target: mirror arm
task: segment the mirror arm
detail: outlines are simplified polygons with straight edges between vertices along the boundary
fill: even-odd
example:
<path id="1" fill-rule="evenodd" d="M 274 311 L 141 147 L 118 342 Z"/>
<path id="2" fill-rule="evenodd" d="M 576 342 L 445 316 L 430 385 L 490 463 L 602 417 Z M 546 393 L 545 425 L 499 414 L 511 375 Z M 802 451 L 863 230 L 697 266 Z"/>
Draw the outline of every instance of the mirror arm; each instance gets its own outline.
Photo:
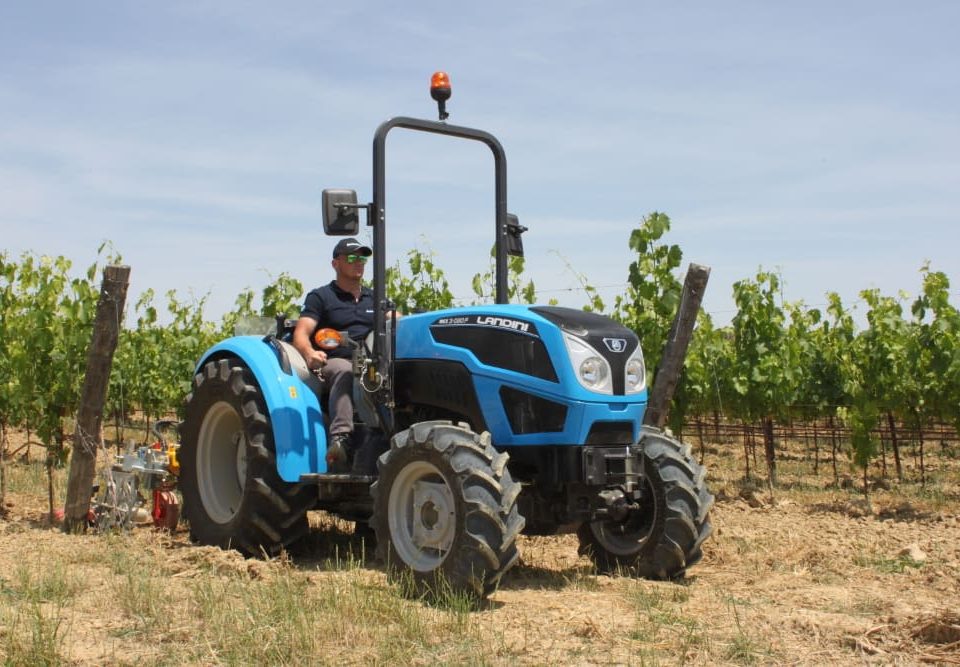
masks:
<path id="1" fill-rule="evenodd" d="M 367 220 L 367 226 L 372 226 L 374 218 L 374 203 L 360 204 L 352 204 L 344 203 L 337 205 L 338 215 L 342 216 L 346 214 L 350 209 L 363 210 L 366 212 Z"/>
<path id="2" fill-rule="evenodd" d="M 369 217 L 369 215 L 372 208 L 372 204 L 361 204 L 341 203 L 336 205 L 337 209 L 339 215 L 344 215 L 351 209 L 358 209 L 356 210 L 365 209 Z"/>

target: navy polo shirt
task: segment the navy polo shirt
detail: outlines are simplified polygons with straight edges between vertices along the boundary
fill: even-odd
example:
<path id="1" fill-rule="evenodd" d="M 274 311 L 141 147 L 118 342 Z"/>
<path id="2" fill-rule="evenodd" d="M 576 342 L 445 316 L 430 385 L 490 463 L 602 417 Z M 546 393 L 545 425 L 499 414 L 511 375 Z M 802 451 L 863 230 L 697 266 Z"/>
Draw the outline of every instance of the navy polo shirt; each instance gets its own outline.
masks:
<path id="1" fill-rule="evenodd" d="M 361 287 L 360 299 L 356 301 L 352 293 L 342 290 L 334 280 L 330 283 L 315 289 L 307 294 L 301 316 L 307 316 L 318 321 L 318 328 L 328 327 L 341 331 L 347 331 L 354 340 L 362 340 L 374 327 L 374 302 L 372 289 Z M 328 353 L 333 358 L 349 358 L 351 354 L 349 348 L 341 347 Z"/>

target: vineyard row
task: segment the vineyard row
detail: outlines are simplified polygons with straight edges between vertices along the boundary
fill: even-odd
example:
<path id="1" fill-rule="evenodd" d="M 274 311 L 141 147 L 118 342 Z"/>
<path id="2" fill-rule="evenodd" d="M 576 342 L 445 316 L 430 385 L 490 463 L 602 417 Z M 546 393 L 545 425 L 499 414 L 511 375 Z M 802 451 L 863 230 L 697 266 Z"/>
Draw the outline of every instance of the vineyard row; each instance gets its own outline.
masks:
<path id="1" fill-rule="evenodd" d="M 950 301 L 948 276 L 923 266 L 921 292 L 913 299 L 863 290 L 868 326 L 860 330 L 837 294 L 828 293 L 826 310 L 781 301 L 780 275 L 762 271 L 731 286 L 738 311 L 728 326 L 718 327 L 701 311 L 669 417 L 672 429 L 690 438 L 712 425 L 716 435 L 726 437 L 740 428 L 742 437 L 762 439 L 768 473 L 775 482 L 777 439 L 836 434 L 852 461 L 866 472 L 885 442 L 956 442 L 956 428 L 960 421 L 960 314 Z M 97 265 L 80 277 L 72 274 L 70 260 L 25 254 L 17 260 L 0 252 L 0 436 L 12 428 L 31 430 L 48 449 L 50 465 L 62 465 L 66 452 L 65 423 L 75 415 L 99 290 Z M 216 323 L 207 320 L 204 300 L 184 302 L 171 290 L 158 307 L 155 293 L 147 291 L 116 317 L 124 323 L 112 368 L 106 408 L 109 421 L 124 425 L 135 411 L 149 420 L 180 410 L 195 366 L 203 351 L 251 318 L 296 317 L 304 290 L 301 281 L 282 273 L 257 294 L 248 288 L 237 297 L 235 308 Z M 645 217 L 628 239 L 637 259 L 627 267 L 628 285 L 610 306 L 581 278 L 588 301 L 583 308 L 611 316 L 639 334 L 651 379 L 681 298 L 680 248 L 661 241 L 671 224 L 666 214 L 654 213 Z M 389 272 L 387 290 L 400 311 L 433 310 L 454 305 L 447 281 L 431 254 L 413 250 Z M 523 260 L 511 257 L 510 294 L 513 301 L 530 302 L 536 293 L 535 285 L 523 277 Z M 474 289 L 480 302 L 489 296 L 492 272 L 475 276 Z M 117 263 L 119 257 L 104 257 L 106 263 Z M 161 325 L 160 307 L 168 313 Z"/>

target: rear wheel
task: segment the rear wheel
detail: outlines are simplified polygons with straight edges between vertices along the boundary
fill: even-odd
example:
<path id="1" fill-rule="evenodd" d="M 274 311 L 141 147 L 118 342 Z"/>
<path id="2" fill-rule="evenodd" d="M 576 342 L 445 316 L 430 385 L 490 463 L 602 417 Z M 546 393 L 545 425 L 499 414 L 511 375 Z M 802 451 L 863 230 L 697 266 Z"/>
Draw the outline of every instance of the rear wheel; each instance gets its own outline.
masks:
<path id="1" fill-rule="evenodd" d="M 199 543 L 237 549 L 251 555 L 273 555 L 308 532 L 306 512 L 315 504 L 315 493 L 310 487 L 285 482 L 278 476 L 272 426 L 260 388 L 249 369 L 239 359 L 229 358 L 207 363 L 194 378 L 193 391 L 187 398 L 185 420 L 181 428 L 182 442 L 179 454 L 181 467 L 179 486 L 184 499 L 183 516 L 189 521 L 191 538 Z"/>
<path id="2" fill-rule="evenodd" d="M 416 424 L 392 438 L 391 449 L 378 459 L 379 478 L 372 488 L 374 503 L 373 527 L 376 533 L 379 556 L 385 560 L 391 577 L 402 581 L 411 576 L 415 594 L 434 594 L 447 589 L 481 599 L 495 590 L 502 576 L 518 559 L 516 538 L 525 523 L 516 508 L 520 485 L 512 480 L 506 466 L 508 456 L 493 449 L 488 433 L 480 435 L 444 420 Z"/>
<path id="3" fill-rule="evenodd" d="M 702 558 L 701 544 L 712 532 L 708 514 L 714 500 L 705 483 L 705 469 L 695 461 L 688 446 L 670 438 L 657 429 L 644 427 L 641 440 L 642 451 L 640 455 L 644 478 L 640 508 L 629 513 L 622 521 L 604 520 L 585 523 L 579 528 L 580 551 L 589 555 L 601 573 L 624 571 L 652 579 L 671 579 L 683 577 L 686 570 Z"/>

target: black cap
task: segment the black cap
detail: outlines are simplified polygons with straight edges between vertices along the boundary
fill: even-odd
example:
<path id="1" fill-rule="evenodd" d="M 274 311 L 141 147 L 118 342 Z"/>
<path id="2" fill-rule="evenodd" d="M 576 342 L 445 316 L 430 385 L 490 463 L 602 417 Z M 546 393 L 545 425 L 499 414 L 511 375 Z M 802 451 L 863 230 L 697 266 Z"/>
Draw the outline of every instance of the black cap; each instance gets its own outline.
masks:
<path id="1" fill-rule="evenodd" d="M 333 257 L 335 258 L 340 255 L 353 254 L 365 256 L 371 256 L 372 252 L 371 248 L 362 244 L 355 238 L 346 238 L 339 241 L 333 249 Z"/>

